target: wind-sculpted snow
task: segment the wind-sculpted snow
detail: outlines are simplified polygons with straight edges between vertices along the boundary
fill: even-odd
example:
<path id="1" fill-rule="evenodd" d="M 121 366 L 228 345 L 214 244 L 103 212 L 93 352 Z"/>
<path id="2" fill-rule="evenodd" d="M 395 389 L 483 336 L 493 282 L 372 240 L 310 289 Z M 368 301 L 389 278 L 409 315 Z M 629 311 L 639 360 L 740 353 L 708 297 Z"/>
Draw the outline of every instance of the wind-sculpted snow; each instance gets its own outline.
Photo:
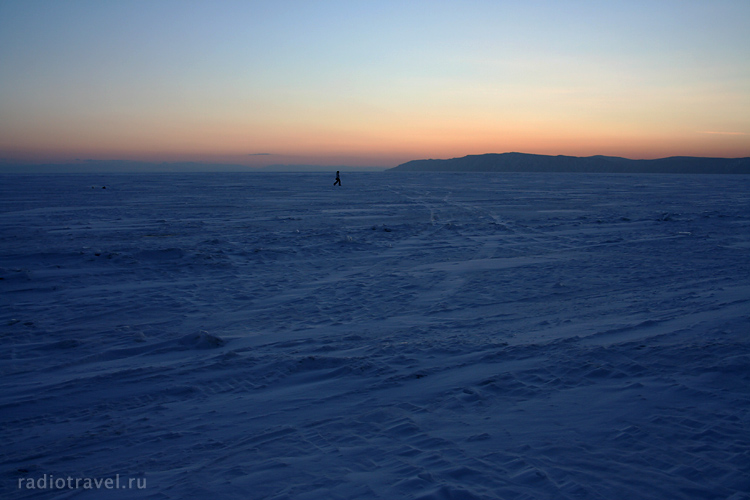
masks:
<path id="1" fill-rule="evenodd" d="M 0 384 L 0 494 L 5 498 L 79 498 L 396 499 L 744 499 L 750 487 L 750 180 L 747 176 L 343 173 L 343 187 L 333 189 L 331 174 L 10 175 L 0 177 Z M 144 489 L 29 489 L 47 474 L 59 478 L 143 478 Z"/>

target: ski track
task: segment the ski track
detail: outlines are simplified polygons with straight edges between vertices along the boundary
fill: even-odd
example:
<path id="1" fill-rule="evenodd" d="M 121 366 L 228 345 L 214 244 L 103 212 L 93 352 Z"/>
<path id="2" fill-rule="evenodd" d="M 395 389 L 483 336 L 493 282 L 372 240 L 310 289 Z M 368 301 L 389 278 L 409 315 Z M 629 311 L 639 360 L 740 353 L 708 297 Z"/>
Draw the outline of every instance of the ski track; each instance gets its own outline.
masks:
<path id="1" fill-rule="evenodd" d="M 0 494 L 5 498 L 101 498 L 102 491 L 18 490 L 18 480 L 52 473 L 57 477 L 146 477 L 145 491 L 106 491 L 107 498 L 412 499 L 744 499 L 750 489 L 750 179 L 740 176 L 342 174 L 343 188 L 332 191 L 324 174 L 255 174 L 2 176 L 0 203 L 0 323 L 2 390 L 0 394 Z"/>

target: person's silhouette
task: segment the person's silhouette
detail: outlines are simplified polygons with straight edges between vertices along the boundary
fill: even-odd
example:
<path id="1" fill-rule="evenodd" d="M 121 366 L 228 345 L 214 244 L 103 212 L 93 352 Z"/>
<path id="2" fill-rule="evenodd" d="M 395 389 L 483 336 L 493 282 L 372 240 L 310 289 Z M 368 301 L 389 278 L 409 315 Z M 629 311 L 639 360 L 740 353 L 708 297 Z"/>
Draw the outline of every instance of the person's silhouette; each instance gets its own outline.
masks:
<path id="1" fill-rule="evenodd" d="M 336 173 L 336 179 L 334 183 L 334 186 L 338 185 L 341 186 L 340 174 L 338 170 Z"/>

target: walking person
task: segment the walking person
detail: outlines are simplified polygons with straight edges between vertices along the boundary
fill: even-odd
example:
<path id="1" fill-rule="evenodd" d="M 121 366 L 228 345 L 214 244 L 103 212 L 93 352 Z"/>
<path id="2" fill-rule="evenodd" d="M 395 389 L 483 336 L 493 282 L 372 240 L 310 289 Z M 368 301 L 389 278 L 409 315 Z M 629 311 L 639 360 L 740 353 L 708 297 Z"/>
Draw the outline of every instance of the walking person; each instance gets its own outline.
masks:
<path id="1" fill-rule="evenodd" d="M 336 179 L 334 183 L 334 186 L 337 186 L 335 185 L 341 186 L 340 176 L 340 172 L 338 170 L 336 173 Z"/>

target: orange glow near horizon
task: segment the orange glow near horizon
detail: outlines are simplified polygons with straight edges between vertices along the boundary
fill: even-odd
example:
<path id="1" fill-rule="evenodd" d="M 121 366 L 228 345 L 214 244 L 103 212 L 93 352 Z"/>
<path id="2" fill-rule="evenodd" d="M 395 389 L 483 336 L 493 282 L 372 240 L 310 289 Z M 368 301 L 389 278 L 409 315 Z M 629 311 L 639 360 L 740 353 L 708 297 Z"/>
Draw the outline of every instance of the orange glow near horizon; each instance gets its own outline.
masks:
<path id="1" fill-rule="evenodd" d="M 195 3 L 175 18 L 155 4 L 100 4 L 90 7 L 55 2 L 42 11 L 23 2 L 0 6 L 0 162 L 68 162 L 76 159 L 204 162 L 248 165 L 295 164 L 391 167 L 410 160 L 508 152 L 581 156 L 604 155 L 641 159 L 677 156 L 750 157 L 750 36 L 743 21 L 750 17 L 749 2 L 695 3 L 675 11 L 667 0 L 656 0 L 645 5 L 578 2 L 559 4 L 432 2 L 349 2 L 333 0 L 325 6 L 302 2 L 294 10 L 275 5 Z"/>
<path id="2" fill-rule="evenodd" d="M 203 130 L 164 131 L 163 135 L 135 134 L 125 137 L 106 133 L 82 138 L 57 136 L 38 142 L 16 140 L 13 148 L 4 147 L 0 160 L 28 162 L 69 162 L 77 159 L 126 160 L 157 162 L 183 161 L 264 166 L 272 164 L 305 164 L 391 167 L 414 159 L 459 157 L 474 154 L 513 152 L 552 155 L 589 156 L 597 155 L 618 156 L 635 159 L 648 159 L 672 156 L 750 157 L 750 136 L 743 133 L 728 133 L 705 131 L 681 134 L 656 134 L 645 136 L 626 131 L 588 131 L 572 126 L 567 130 L 539 127 L 489 129 L 481 127 L 452 128 L 453 122 L 420 128 L 396 127 L 392 130 L 348 132 L 339 130 L 289 130 L 282 134 L 242 133 L 240 128 L 215 128 L 207 132 Z"/>

